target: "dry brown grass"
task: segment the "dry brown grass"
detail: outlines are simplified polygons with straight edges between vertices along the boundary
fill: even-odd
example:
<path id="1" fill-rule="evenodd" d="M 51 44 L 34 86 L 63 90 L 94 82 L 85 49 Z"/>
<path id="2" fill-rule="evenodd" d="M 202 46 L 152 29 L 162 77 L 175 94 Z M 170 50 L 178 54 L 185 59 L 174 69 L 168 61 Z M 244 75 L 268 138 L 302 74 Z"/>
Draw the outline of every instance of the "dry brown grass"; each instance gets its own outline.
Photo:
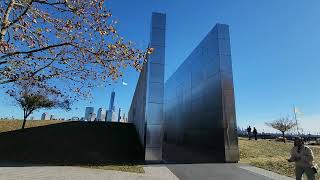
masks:
<path id="1" fill-rule="evenodd" d="M 0 123 L 0 133 L 3 132 L 13 131 L 16 130 L 21 129 L 23 121 L 21 120 L 1 120 Z M 66 121 L 52 120 L 27 120 L 26 123 L 26 127 L 24 128 L 29 128 L 33 127 L 44 126 L 52 124 L 61 123 Z"/>
<path id="2" fill-rule="evenodd" d="M 240 162 L 248 163 L 254 166 L 258 167 L 278 173 L 287 176 L 294 177 L 294 164 L 287 162 L 290 154 L 289 153 L 294 144 L 290 143 L 277 142 L 273 140 L 260 140 L 256 141 L 252 140 L 248 140 L 243 138 L 239 138 L 240 154 Z M 320 164 L 320 148 L 316 147 L 311 147 L 314 153 L 315 157 L 315 162 Z M 320 178 L 319 176 L 316 178 Z"/>
<path id="3" fill-rule="evenodd" d="M 125 164 L 123 165 L 111 165 L 95 166 L 83 166 L 86 168 L 98 169 L 109 170 L 120 171 L 125 172 L 140 173 L 144 173 L 144 170 L 142 165 L 138 165 L 134 164 L 130 165 L 131 164 Z"/>

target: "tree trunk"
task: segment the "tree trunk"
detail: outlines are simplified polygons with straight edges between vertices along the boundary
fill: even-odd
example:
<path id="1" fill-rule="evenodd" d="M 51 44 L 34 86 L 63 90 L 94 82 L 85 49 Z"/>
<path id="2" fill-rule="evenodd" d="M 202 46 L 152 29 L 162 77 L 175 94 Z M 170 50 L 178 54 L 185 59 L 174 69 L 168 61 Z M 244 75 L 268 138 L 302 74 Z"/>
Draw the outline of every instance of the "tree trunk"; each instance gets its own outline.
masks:
<path id="1" fill-rule="evenodd" d="M 27 117 L 27 113 L 25 109 L 24 110 L 24 117 L 22 127 L 23 130 L 25 127 L 25 125 Z"/>
<path id="2" fill-rule="evenodd" d="M 286 143 L 285 136 L 285 132 L 282 132 L 282 135 L 284 143 Z"/>
<path id="3" fill-rule="evenodd" d="M 24 117 L 22 128 L 23 130 L 25 127 L 26 119 L 28 118 Z"/>
<path id="4" fill-rule="evenodd" d="M 24 108 L 24 118 L 22 128 L 23 130 L 25 127 L 26 121 L 29 116 L 34 110 L 35 109 L 28 109 Z"/>

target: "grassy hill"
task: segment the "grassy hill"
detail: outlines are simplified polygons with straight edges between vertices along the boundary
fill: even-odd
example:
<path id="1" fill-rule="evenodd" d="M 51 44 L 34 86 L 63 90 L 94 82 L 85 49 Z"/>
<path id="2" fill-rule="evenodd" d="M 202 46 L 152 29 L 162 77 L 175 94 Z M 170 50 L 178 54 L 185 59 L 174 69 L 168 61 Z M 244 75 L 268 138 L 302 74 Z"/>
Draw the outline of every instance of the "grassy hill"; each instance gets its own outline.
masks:
<path id="1" fill-rule="evenodd" d="M 258 167 L 278 173 L 286 176 L 295 177 L 294 172 L 294 163 L 286 162 L 290 155 L 290 151 L 293 146 L 293 143 L 289 143 L 277 142 L 273 140 L 260 140 L 256 141 L 252 140 L 250 141 L 243 138 L 239 138 L 240 152 L 240 162 L 247 163 L 252 165 Z M 320 165 L 320 147 L 311 147 L 315 156 L 315 162 Z M 316 178 L 320 178 L 319 176 Z"/>
<path id="2" fill-rule="evenodd" d="M 11 131 L 18 130 L 21 128 L 23 121 L 21 120 L 0 120 L 0 133 L 5 132 Z M 50 125 L 50 124 L 54 124 L 66 122 L 67 121 L 51 120 L 47 120 L 43 121 L 37 120 L 28 120 L 26 123 L 26 128 L 36 127 Z"/>
<path id="3" fill-rule="evenodd" d="M 133 125 L 131 124 L 107 122 L 85 122 L 75 121 L 71 122 L 61 121 L 27 121 L 25 130 L 19 130 L 23 121 L 0 121 L 0 163 L 9 162 L 17 162 L 21 163 L 63 165 L 81 165 L 91 166 L 113 164 L 128 164 L 140 162 L 143 158 L 143 149 L 139 142 L 138 136 Z"/>

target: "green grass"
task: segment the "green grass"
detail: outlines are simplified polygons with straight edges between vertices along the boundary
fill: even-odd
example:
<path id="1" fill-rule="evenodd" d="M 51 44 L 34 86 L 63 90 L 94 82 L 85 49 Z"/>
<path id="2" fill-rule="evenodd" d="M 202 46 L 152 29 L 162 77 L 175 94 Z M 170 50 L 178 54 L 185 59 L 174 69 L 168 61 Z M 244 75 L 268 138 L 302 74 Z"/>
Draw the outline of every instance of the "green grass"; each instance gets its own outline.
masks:
<path id="1" fill-rule="evenodd" d="M 240 162 L 245 163 L 261 168 L 275 172 L 287 176 L 294 177 L 294 163 L 286 162 L 290 155 L 290 151 L 293 146 L 293 143 L 289 143 L 277 142 L 273 140 L 260 140 L 256 141 L 252 140 L 250 141 L 243 138 L 239 138 L 240 154 Z M 320 164 L 320 147 L 311 147 L 315 156 L 315 162 Z M 318 174 L 318 178 L 320 178 Z"/>
<path id="2" fill-rule="evenodd" d="M 21 130 L 22 121 L 18 120 L 1 121 L 0 122 L 0 161 L 26 164 L 28 166 L 39 165 L 59 165 L 64 166 L 66 165 L 90 168 L 112 170 L 140 173 L 144 172 L 143 168 L 141 164 L 143 156 L 143 150 L 140 144 L 136 130 L 132 124 L 105 122 L 88 122 L 50 121 L 46 120 L 42 121 L 26 121 L 26 130 Z"/>

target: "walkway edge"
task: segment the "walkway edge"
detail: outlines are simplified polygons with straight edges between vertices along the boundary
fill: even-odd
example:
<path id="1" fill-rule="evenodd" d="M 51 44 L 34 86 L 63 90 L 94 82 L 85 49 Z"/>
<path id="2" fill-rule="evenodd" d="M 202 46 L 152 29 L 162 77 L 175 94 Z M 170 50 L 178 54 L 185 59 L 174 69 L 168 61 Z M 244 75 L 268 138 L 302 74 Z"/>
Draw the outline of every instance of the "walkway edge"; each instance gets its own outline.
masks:
<path id="1" fill-rule="evenodd" d="M 248 165 L 239 165 L 239 168 L 249 171 L 256 174 L 262 175 L 269 178 L 276 180 L 294 180 L 294 179 L 289 177 L 278 174 L 267 170 L 263 169 Z"/>

